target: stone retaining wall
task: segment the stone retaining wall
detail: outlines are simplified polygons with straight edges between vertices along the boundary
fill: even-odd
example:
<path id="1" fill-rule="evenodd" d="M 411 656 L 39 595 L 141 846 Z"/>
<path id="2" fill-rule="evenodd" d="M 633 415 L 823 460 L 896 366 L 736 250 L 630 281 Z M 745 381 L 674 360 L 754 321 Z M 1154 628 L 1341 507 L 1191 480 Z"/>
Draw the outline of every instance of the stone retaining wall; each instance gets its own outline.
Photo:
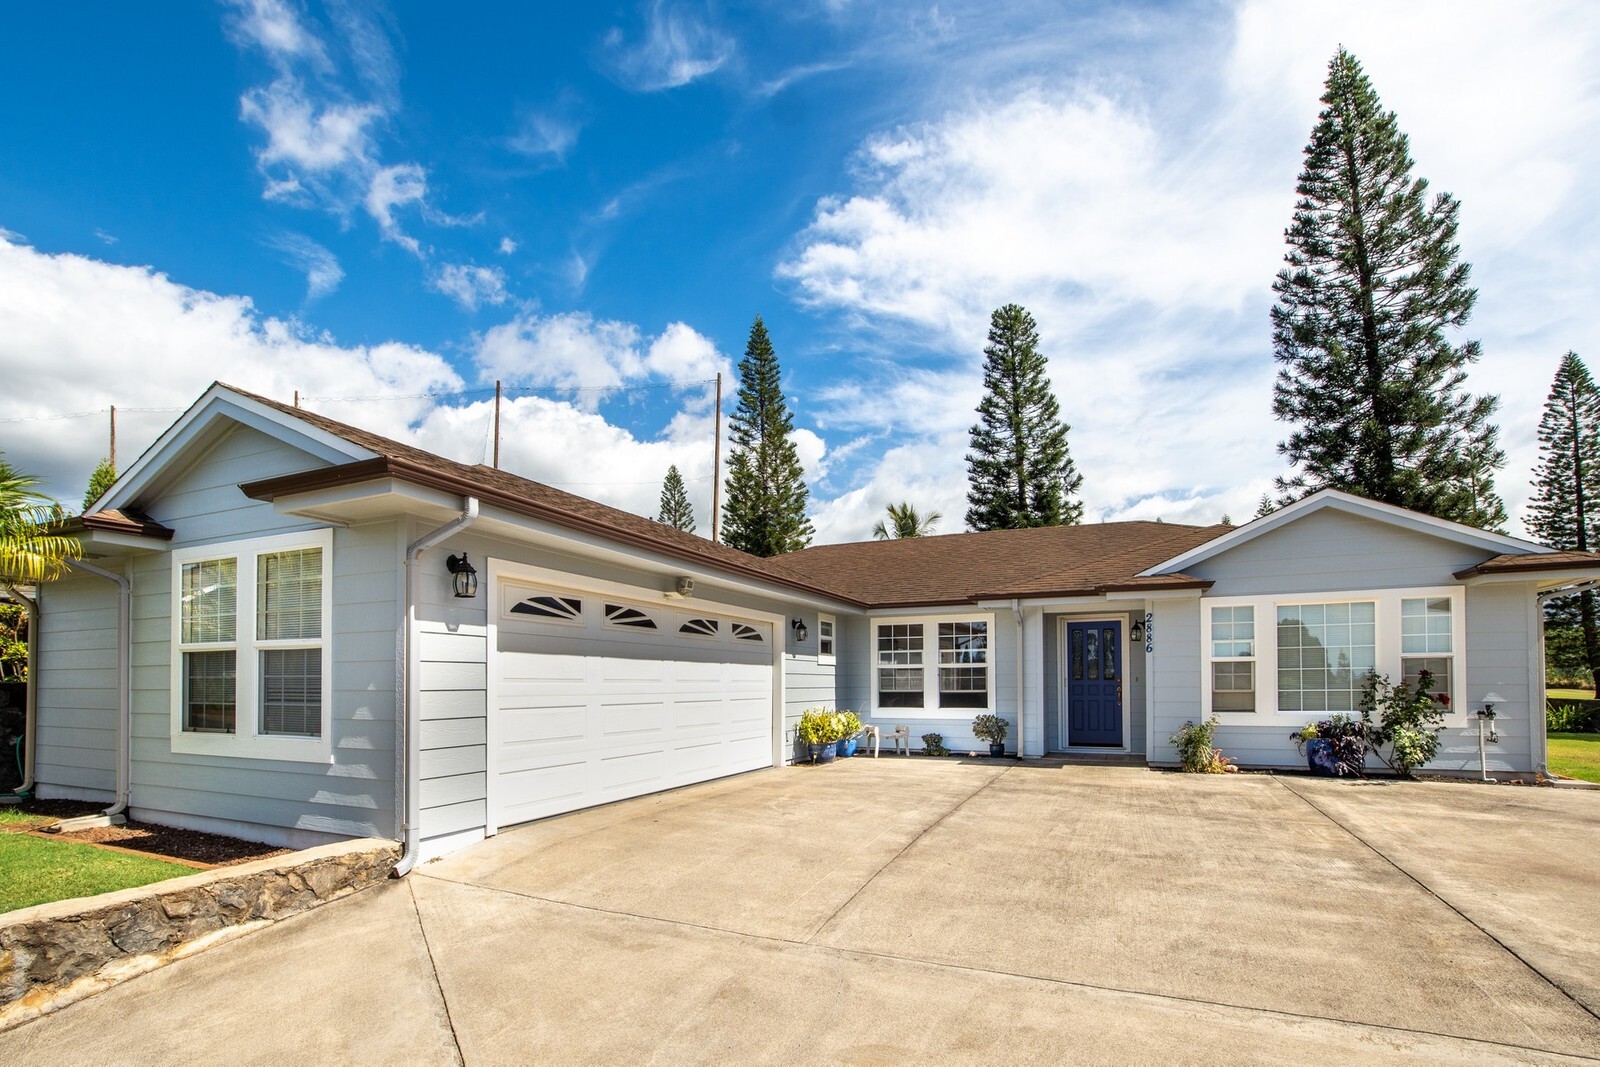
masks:
<path id="1" fill-rule="evenodd" d="M 91 897 L 55 902 L 0 915 L 0 1030 L 53 1010 L 113 984 L 252 929 L 316 907 L 386 879 L 400 856 L 395 841 L 364 838 Z"/>

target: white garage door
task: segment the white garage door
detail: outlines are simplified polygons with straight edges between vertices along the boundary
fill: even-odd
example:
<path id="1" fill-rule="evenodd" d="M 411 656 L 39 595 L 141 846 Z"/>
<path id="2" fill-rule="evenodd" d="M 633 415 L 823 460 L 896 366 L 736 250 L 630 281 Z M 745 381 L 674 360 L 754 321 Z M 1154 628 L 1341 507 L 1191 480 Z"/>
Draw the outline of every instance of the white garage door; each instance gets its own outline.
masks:
<path id="1" fill-rule="evenodd" d="M 768 766 L 772 763 L 773 635 L 770 623 L 705 610 L 692 600 L 668 603 L 503 580 L 499 590 L 497 647 L 492 658 L 490 819 L 495 828 Z"/>

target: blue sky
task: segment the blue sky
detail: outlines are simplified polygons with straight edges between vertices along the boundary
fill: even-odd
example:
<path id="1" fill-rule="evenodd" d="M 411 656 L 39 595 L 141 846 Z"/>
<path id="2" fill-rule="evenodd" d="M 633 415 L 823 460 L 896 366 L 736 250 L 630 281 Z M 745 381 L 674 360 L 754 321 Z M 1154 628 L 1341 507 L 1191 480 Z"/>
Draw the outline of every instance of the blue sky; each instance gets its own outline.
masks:
<path id="1" fill-rule="evenodd" d="M 1499 483 L 1515 514 L 1525 499 L 1539 409 L 1561 352 L 1595 353 L 1599 234 L 1591 196 L 1600 147 L 1600 14 L 1591 5 L 1426 3 L 926 4 L 885 3 L 522 5 L 250 3 L 15 7 L 0 17 L 10 47 L 0 82 L 0 448 L 73 504 L 104 445 L 104 408 L 117 404 L 124 462 L 215 377 L 286 399 L 297 389 L 319 410 L 472 462 L 486 454 L 487 387 L 498 377 L 517 390 L 506 410 L 505 467 L 646 514 L 669 462 L 684 469 L 703 526 L 709 525 L 711 406 L 701 382 L 738 361 L 752 317 L 764 315 L 784 367 L 821 540 L 864 538 L 886 503 L 906 498 L 961 528 L 966 438 L 978 392 L 988 311 L 1015 300 L 1037 316 L 1082 473 L 1088 518 L 1243 519 L 1279 472 L 1267 314 L 1297 173 L 1328 59 L 1341 41 L 1355 52 L 1410 136 L 1419 174 L 1463 201 L 1461 243 L 1481 296 L 1468 336 L 1484 344 L 1471 388 L 1499 393 L 1510 462 Z"/>

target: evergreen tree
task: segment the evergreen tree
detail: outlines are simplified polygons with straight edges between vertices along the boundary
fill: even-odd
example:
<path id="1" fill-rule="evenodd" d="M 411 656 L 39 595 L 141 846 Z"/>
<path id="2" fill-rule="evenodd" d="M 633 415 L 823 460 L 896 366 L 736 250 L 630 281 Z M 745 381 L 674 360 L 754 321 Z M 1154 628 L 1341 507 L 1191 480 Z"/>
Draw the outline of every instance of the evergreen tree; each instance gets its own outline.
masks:
<path id="1" fill-rule="evenodd" d="M 670 465 L 662 486 L 659 508 L 658 521 L 682 531 L 693 533 L 696 527 L 692 506 L 688 498 L 684 481 L 676 465 Z"/>
<path id="2" fill-rule="evenodd" d="M 1258 502 L 1258 506 L 1254 515 L 1256 519 L 1263 518 L 1273 513 L 1276 509 L 1270 494 L 1264 493 Z"/>
<path id="3" fill-rule="evenodd" d="M 873 535 L 875 539 L 897 539 L 932 535 L 943 515 L 936 511 L 922 517 L 909 502 L 886 505 L 887 520 L 880 520 L 874 528 Z"/>
<path id="4" fill-rule="evenodd" d="M 759 556 L 769 557 L 806 547 L 814 530 L 806 514 L 808 494 L 793 437 L 793 420 L 782 394 L 779 365 L 761 317 L 755 319 L 739 369 L 740 383 L 737 408 L 730 422 L 730 449 L 721 538 L 728 545 Z"/>
<path id="5" fill-rule="evenodd" d="M 1528 525 L 1532 533 L 1543 542 L 1555 548 L 1588 550 L 1595 545 L 1600 519 L 1600 392 L 1577 353 L 1569 351 L 1562 359 L 1548 396 L 1538 432 L 1541 456 L 1533 473 Z M 1546 607 L 1547 622 L 1553 626 L 1574 626 L 1580 631 L 1585 658 L 1600 687 L 1600 623 L 1597 619 L 1597 596 L 1592 590 L 1551 600 Z"/>
<path id="6" fill-rule="evenodd" d="M 99 462 L 93 472 L 88 484 L 83 503 L 83 508 L 86 512 L 91 504 L 102 495 L 116 480 L 116 472 L 108 456 Z"/>
<path id="7" fill-rule="evenodd" d="M 1046 375 L 1047 361 L 1039 351 L 1037 326 L 1029 311 L 1010 303 L 993 312 L 985 350 L 984 395 L 977 409 L 979 420 L 970 430 L 970 450 L 966 457 L 969 473 L 967 525 L 977 531 L 1075 524 L 1082 521 L 1083 503 L 1073 498 L 1083 482 L 1071 458 L 1066 437 L 1070 428 L 1061 418 L 1059 405 Z"/>
<path id="8" fill-rule="evenodd" d="M 1294 427 L 1279 449 L 1298 470 L 1277 484 L 1285 503 L 1327 486 L 1448 519 L 1494 527 L 1504 522 L 1504 509 L 1492 486 L 1492 472 L 1506 462 L 1491 418 L 1499 398 L 1465 393 L 1466 367 L 1479 357 L 1476 341 L 1452 346 L 1445 332 L 1465 325 L 1477 297 L 1456 243 L 1458 203 L 1446 193 L 1429 198 L 1427 181 L 1412 178 L 1408 142 L 1392 112 L 1385 112 L 1356 59 L 1341 48 L 1330 63 L 1322 109 L 1307 146 L 1283 269 L 1273 285 L 1278 298 L 1271 315 L 1275 356 L 1280 365 L 1274 392 L 1273 414 Z"/>

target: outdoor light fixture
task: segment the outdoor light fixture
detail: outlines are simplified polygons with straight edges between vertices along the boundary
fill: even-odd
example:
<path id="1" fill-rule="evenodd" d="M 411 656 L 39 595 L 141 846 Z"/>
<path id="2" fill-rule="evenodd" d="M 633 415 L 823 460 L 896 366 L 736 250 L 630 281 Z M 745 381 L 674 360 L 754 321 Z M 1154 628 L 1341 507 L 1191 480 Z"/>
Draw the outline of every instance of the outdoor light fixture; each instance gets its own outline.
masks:
<path id="1" fill-rule="evenodd" d="M 791 624 L 797 643 L 804 643 L 808 635 L 808 630 L 802 619 L 798 618 L 794 618 Z"/>
<path id="2" fill-rule="evenodd" d="M 448 556 L 446 560 L 447 568 L 452 576 L 454 596 L 458 598 L 474 598 L 478 588 L 477 572 L 468 561 L 467 553 L 462 554 Z"/>
<path id="3" fill-rule="evenodd" d="M 1130 629 L 1130 641 L 1137 644 L 1143 640 L 1145 632 L 1145 627 L 1142 620 L 1134 620 Z"/>

